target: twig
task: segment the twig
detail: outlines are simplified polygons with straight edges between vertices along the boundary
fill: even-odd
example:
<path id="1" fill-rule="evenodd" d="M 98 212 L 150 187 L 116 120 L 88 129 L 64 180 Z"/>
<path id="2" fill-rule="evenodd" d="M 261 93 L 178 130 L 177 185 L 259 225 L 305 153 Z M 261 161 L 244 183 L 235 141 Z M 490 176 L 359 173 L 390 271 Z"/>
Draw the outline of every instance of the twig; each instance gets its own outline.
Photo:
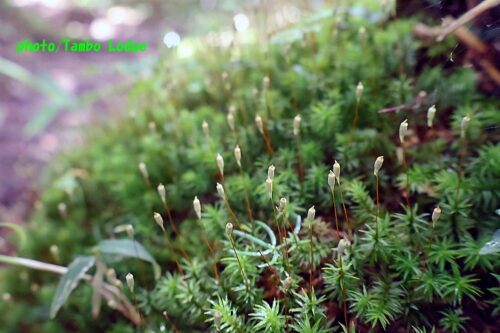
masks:
<path id="1" fill-rule="evenodd" d="M 438 36 L 436 40 L 439 42 L 443 40 L 447 35 L 453 32 L 468 22 L 472 20 L 484 12 L 500 4 L 500 0 L 485 0 L 465 13 L 459 18 L 455 20 L 451 21 L 451 23 L 446 26 Z"/>

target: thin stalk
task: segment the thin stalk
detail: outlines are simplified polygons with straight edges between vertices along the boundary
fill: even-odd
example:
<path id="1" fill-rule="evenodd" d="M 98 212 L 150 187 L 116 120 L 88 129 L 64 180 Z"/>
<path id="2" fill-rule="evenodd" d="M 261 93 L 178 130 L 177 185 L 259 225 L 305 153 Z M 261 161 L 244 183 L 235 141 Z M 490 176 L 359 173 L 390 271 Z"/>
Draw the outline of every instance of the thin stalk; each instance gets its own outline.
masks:
<path id="1" fill-rule="evenodd" d="M 273 213 L 276 227 L 277 227 L 279 235 L 279 245 L 281 245 L 283 240 L 282 239 L 282 234 L 278 219 L 277 217 L 276 208 L 274 205 L 272 194 L 270 198 L 270 199 L 273 210 Z M 285 264 L 286 267 L 286 260 L 285 253 L 286 249 L 282 248 L 284 264 Z"/>
<path id="2" fill-rule="evenodd" d="M 291 273 L 290 266 L 288 257 L 288 253 L 287 234 L 287 229 L 285 225 L 285 214 L 286 213 L 282 212 L 282 220 L 283 228 L 285 244 L 284 250 L 285 254 L 285 258 L 288 266 L 287 265 L 289 276 Z"/>
<path id="3" fill-rule="evenodd" d="M 205 226 L 203 223 L 202 219 L 198 219 L 198 221 L 202 229 L 204 241 L 210 252 L 213 258 L 215 259 L 215 252 L 208 239 L 208 234 Z M 217 262 L 214 262 L 214 273 L 216 277 L 218 282 L 220 283 L 220 279 L 219 272 L 217 266 Z"/>
<path id="4" fill-rule="evenodd" d="M 261 256 L 267 265 L 269 269 L 273 275 L 274 279 L 274 281 L 279 281 L 280 279 L 275 269 L 273 268 L 272 267 L 269 262 L 265 257 L 260 250 L 258 251 Z"/>
<path id="5" fill-rule="evenodd" d="M 182 267 L 179 262 L 177 255 L 177 252 L 176 252 L 174 247 L 167 234 L 165 229 L 163 228 L 162 230 L 164 239 L 169 249 L 169 250 L 172 254 L 177 267 L 180 274 L 183 275 L 184 275 L 184 271 Z"/>
<path id="6" fill-rule="evenodd" d="M 309 290 L 312 295 L 313 283 L 313 270 L 314 266 L 313 259 L 313 239 L 312 224 L 311 224 L 309 232 L 310 248 L 310 260 L 309 271 L 310 275 L 309 278 Z"/>
<path id="7" fill-rule="evenodd" d="M 178 239 L 180 239 L 180 233 L 177 228 L 174 222 L 170 211 L 169 206 L 166 199 L 162 201 L 163 205 L 168 219 L 169 223 L 175 234 Z M 190 262 L 191 260 L 189 256 L 185 250 L 181 242 L 180 244 L 180 248 L 181 252 L 186 259 Z"/>
<path id="8" fill-rule="evenodd" d="M 270 138 L 269 133 L 266 128 L 263 132 L 263 136 L 265 143 L 267 152 L 272 156 L 274 156 L 274 151 L 272 147 Z"/>
<path id="9" fill-rule="evenodd" d="M 225 194 L 223 199 L 226 205 L 226 207 L 230 216 L 232 216 L 232 217 L 237 224 L 238 227 L 241 231 L 241 224 L 239 220 L 232 209 L 228 200 L 226 196 Z"/>
<path id="10" fill-rule="evenodd" d="M 424 270 L 427 270 L 428 268 L 428 256 L 432 248 L 434 236 L 435 236 L 435 223 L 432 223 L 432 228 L 431 235 L 429 239 L 428 248 L 426 252 L 424 254 L 425 259 L 424 264 Z"/>
<path id="11" fill-rule="evenodd" d="M 342 256 L 340 256 L 339 260 L 339 264 L 341 281 L 341 285 L 343 302 L 344 319 L 347 330 L 348 333 L 349 333 L 350 329 L 347 316 L 347 306 L 346 299 L 345 284 L 344 273 L 343 269 Z"/>
<path id="12" fill-rule="evenodd" d="M 379 213 L 380 208 L 379 201 L 379 178 L 377 174 L 376 177 L 376 210 L 375 229 L 376 227 L 375 234 L 375 241 L 378 242 L 378 237 L 379 225 L 378 227 Z"/>
<path id="13" fill-rule="evenodd" d="M 139 308 L 138 305 L 137 298 L 135 292 L 135 291 L 131 290 L 134 302 L 134 306 L 136 310 L 139 315 L 141 324 L 140 325 L 142 331 L 144 332 L 145 328 L 145 323 L 143 318 L 138 309 Z"/>
<path id="14" fill-rule="evenodd" d="M 342 187 L 340 181 L 338 182 L 340 195 L 341 197 L 341 201 L 345 218 L 346 220 L 346 226 L 348 233 L 348 239 L 350 243 L 352 243 L 351 232 L 351 230 L 349 226 L 349 220 L 345 203 L 343 195 L 343 192 Z"/>
<path id="15" fill-rule="evenodd" d="M 299 134 L 295 136 L 296 140 L 297 151 L 298 167 L 298 174 L 301 186 L 303 186 L 304 179 L 305 175 L 303 163 L 303 159 L 301 149 L 301 143 L 300 134 Z"/>
<path id="16" fill-rule="evenodd" d="M 336 206 L 335 195 L 334 190 L 331 190 L 332 199 L 334 215 L 336 228 L 337 236 L 340 241 L 340 233 L 338 221 L 338 216 Z"/>
<path id="17" fill-rule="evenodd" d="M 409 178 L 409 173 L 407 165 L 406 156 L 406 150 L 404 146 L 404 144 L 402 144 L 403 154 L 403 166 L 406 177 L 405 195 L 407 207 L 409 208 L 410 212 L 410 220 L 409 229 L 410 241 L 413 237 L 412 238 L 413 231 L 413 212 L 410 200 L 410 196 L 409 191 L 410 191 Z"/>
<path id="18" fill-rule="evenodd" d="M 402 158 L 403 167 L 406 177 L 405 196 L 406 202 L 409 209 L 410 207 L 410 211 L 412 211 L 411 208 L 411 204 L 409 196 L 409 176 L 406 158 L 406 150 L 404 146 L 405 145 L 402 145 L 403 153 L 403 160 Z"/>
<path id="19" fill-rule="evenodd" d="M 356 98 L 355 113 L 352 124 L 351 128 L 350 137 L 349 135 L 348 147 L 352 142 L 353 137 L 356 129 L 358 118 L 359 120 L 359 112 L 360 98 Z"/>
<path id="20" fill-rule="evenodd" d="M 242 264 L 236 251 L 236 247 L 234 241 L 231 234 L 229 237 L 233 251 L 238 262 L 239 268 L 243 278 L 247 291 L 249 290 L 249 284 L 246 276 L 243 270 Z"/>
<path id="21" fill-rule="evenodd" d="M 248 190 L 244 181 L 244 174 L 242 166 L 240 164 L 239 168 L 240 174 L 240 179 L 241 179 L 244 191 L 245 201 L 247 211 L 249 216 L 250 222 L 252 222 L 254 221 L 253 215 L 250 203 L 249 195 L 248 194 Z M 253 223 L 252 224 L 252 229 L 253 227 Z"/>

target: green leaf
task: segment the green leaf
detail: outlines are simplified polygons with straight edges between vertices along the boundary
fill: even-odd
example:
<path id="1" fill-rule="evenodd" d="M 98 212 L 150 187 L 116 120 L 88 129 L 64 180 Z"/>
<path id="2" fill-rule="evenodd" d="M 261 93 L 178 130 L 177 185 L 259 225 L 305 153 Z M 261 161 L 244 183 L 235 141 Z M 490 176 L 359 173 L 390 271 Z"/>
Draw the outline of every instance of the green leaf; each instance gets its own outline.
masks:
<path id="1" fill-rule="evenodd" d="M 137 258 L 142 260 L 147 261 L 152 264 L 154 269 L 155 279 L 159 279 L 161 272 L 160 267 L 155 260 L 151 255 L 141 244 L 136 241 L 125 239 L 115 239 L 113 240 L 104 240 L 99 243 L 99 249 L 100 253 L 117 255 L 125 257 Z"/>
<path id="2" fill-rule="evenodd" d="M 7 227 L 13 230 L 18 234 L 20 241 L 20 246 L 22 249 L 26 243 L 26 238 L 27 240 L 26 234 L 23 228 L 17 224 L 5 222 L 0 222 L 0 227 Z"/>
<path id="3" fill-rule="evenodd" d="M 55 317 L 58 311 L 66 301 L 70 294 L 76 287 L 79 281 L 86 272 L 88 270 L 93 266 L 95 261 L 95 257 L 91 256 L 77 256 L 69 266 L 66 273 L 62 276 L 60 280 L 57 288 L 56 293 L 53 299 L 50 310 L 50 314 L 51 318 Z"/>

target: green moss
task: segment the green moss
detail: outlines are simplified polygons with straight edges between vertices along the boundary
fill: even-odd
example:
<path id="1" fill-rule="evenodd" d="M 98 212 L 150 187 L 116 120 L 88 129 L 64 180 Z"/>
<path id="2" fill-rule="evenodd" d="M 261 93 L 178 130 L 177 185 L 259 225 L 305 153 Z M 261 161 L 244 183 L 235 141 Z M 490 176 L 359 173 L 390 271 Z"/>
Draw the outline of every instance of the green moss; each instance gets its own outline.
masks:
<path id="1" fill-rule="evenodd" d="M 135 236 L 163 266 L 164 274 L 159 281 L 133 260 L 107 263 L 122 281 L 130 270 L 136 275 L 137 300 L 148 331 L 157 331 L 163 326 L 185 332 L 202 332 L 219 327 L 225 332 L 278 332 L 289 330 L 312 332 L 339 330 L 344 323 L 343 303 L 346 299 L 347 320 L 357 319 L 356 330 L 418 326 L 483 327 L 494 319 L 485 315 L 479 323 L 460 319 L 460 310 L 470 317 L 478 305 L 493 301 L 495 281 L 488 272 L 499 269 L 498 253 L 480 259 L 478 251 L 500 221 L 493 211 L 500 201 L 499 164 L 498 135 L 488 129 L 498 123 L 498 102 L 477 94 L 472 69 L 434 67 L 415 70 L 418 42 L 412 36 L 413 20 L 371 22 L 365 17 L 343 17 L 339 24 L 335 15 L 314 20 L 315 33 L 298 25 L 265 47 L 261 42 L 227 50 L 206 46 L 192 58 L 160 61 L 153 76 L 137 83 L 122 118 L 89 130 L 87 144 L 56 159 L 42 193 L 42 203 L 28 227 L 29 243 L 18 255 L 54 263 L 49 247 L 56 243 L 61 251 L 61 263 L 69 263 L 76 254 L 90 253 L 99 240 L 127 235 L 113 233 L 116 225 L 133 224 Z M 11 311 L 0 311 L 0 318 L 9 333 L 16 322 L 35 331 L 58 332 L 69 327 L 81 331 L 133 332 L 124 317 L 107 307 L 98 320 L 91 319 L 89 287 L 77 289 L 54 322 L 45 323 L 47 311 L 40 312 L 33 305 L 48 307 L 47 288 L 41 295 L 28 289 L 32 283 L 54 286 L 56 278 L 48 273 L 31 272 L 18 284 L 19 269 L 3 270 L 4 287 L 15 297 Z M 337 236 L 331 196 L 326 177 L 335 159 L 342 165 L 341 183 L 353 239 L 342 261 L 337 260 Z M 397 155 L 399 123 L 406 118 L 411 126 L 406 152 L 412 209 L 405 208 L 406 175 Z M 276 212 L 279 225 L 289 228 L 287 238 L 280 239 L 265 183 L 268 165 L 276 165 L 273 204 L 278 206 L 280 196 L 289 201 L 284 213 Z M 380 174 L 380 220 L 375 224 L 375 181 L 372 164 L 380 154 L 386 158 Z M 225 158 L 224 185 L 232 213 L 216 193 L 215 184 L 222 181 L 214 159 L 218 151 Z M 155 186 L 165 184 L 168 204 L 181 235 L 174 234 Z M 223 229 L 228 220 L 259 240 L 234 232 L 237 259 Z M 337 184 L 335 202 L 343 237 L 348 227 Z M 152 217 L 153 210 L 163 214 L 173 253 Z M 195 195 L 202 201 L 204 228 L 200 227 L 191 205 Z M 438 110 L 433 129 L 426 128 L 426 110 L 434 103 Z M 364 89 L 359 105 L 359 119 L 354 127 L 357 81 L 363 81 Z M 444 212 L 433 233 L 429 214 L 439 204 Z M 465 140 L 459 138 L 460 121 L 467 113 L 472 117 Z M 268 146 L 253 122 L 257 113 L 262 117 L 269 140 Z M 236 133 L 230 130 L 225 120 L 229 107 L 235 107 Z M 242 149 L 242 176 L 232 153 L 237 143 Z M 284 44 L 279 38 L 294 36 L 294 29 L 304 29 L 303 37 Z M 293 118 L 301 114 L 300 141 L 293 134 Z M 381 109 L 404 104 L 413 108 L 379 114 Z M 248 195 L 253 218 L 267 224 L 273 231 L 249 219 L 246 199 Z M 307 208 L 316 205 L 316 220 L 306 221 Z M 422 89 L 428 95 L 419 106 L 413 102 Z M 148 167 L 147 181 L 138 169 L 140 161 Z M 61 201 L 67 205 L 67 217 L 57 209 Z M 244 285 L 238 261 L 249 280 L 249 286 Z M 209 123 L 209 137 L 202 131 L 202 121 Z M 177 272 L 175 260 L 181 261 L 184 277 Z M 289 275 L 294 283 L 288 289 L 282 284 Z M 300 232 L 290 233 L 297 222 L 303 223 Z M 205 246 L 205 230 L 215 255 Z M 271 80 L 268 89 L 262 84 L 265 75 Z M 367 34 L 360 38 L 359 27 L 365 26 Z M 181 259 L 181 249 L 187 252 L 190 260 Z M 306 313 L 298 310 L 305 303 L 309 304 Z M 220 325 L 215 318 L 219 311 L 222 319 Z M 215 279 L 215 263 L 221 280 Z M 265 255 L 270 269 L 257 250 Z"/>

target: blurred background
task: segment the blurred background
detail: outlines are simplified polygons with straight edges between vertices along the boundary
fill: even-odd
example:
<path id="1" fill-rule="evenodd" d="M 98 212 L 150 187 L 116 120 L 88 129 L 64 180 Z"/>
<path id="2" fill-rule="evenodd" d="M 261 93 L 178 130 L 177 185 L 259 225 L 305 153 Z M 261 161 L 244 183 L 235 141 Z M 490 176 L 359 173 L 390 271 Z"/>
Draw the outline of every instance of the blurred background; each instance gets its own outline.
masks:
<path id="1" fill-rule="evenodd" d="M 82 144 L 82 129 L 106 118 L 120 115 L 127 102 L 127 94 L 137 78 L 146 77 L 152 72 L 158 59 L 170 56 L 185 57 L 191 53 L 190 41 L 218 42 L 229 45 L 256 36 L 245 31 L 258 31 L 270 34 L 328 6 L 342 6 L 343 1 L 309 0 L 296 1 L 290 0 L 269 1 L 257 0 L 159 0 L 137 1 L 97 0 L 0 0 L 0 220 L 22 224 L 29 216 L 32 207 L 36 204 L 38 183 L 43 180 L 43 166 L 56 152 Z M 446 59 L 442 59 L 446 66 L 462 63 L 476 67 L 479 77 L 479 87 L 485 94 L 498 94 L 500 35 L 500 9 L 496 7 L 474 18 L 470 31 L 488 48 L 487 57 L 459 37 L 453 53 Z M 388 11 L 387 15 L 421 17 L 423 25 L 416 27 L 415 33 L 424 40 L 433 34 L 431 27 L 425 25 L 425 19 L 458 17 L 482 1 L 476 0 L 427 0 L 377 1 L 359 1 L 360 7 L 353 6 L 350 14 L 354 15 L 363 9 L 362 3 L 366 4 L 383 2 Z M 17 53 L 17 44 L 28 39 L 33 42 L 58 41 L 65 38 L 106 42 L 111 39 L 124 42 L 129 39 L 149 45 L 145 53 L 110 53 L 106 51 L 85 53 L 62 52 L 58 53 Z M 10 251 L 0 236 L 0 254 Z"/>
<path id="2" fill-rule="evenodd" d="M 135 78 L 147 76 L 153 69 L 158 58 L 167 55 L 181 40 L 213 34 L 231 35 L 234 30 L 243 31 L 249 29 L 250 19 L 256 12 L 272 12 L 271 4 L 264 5 L 264 1 L 212 0 L 137 1 L 91 0 L 1 0 L 0 5 L 0 110 L 0 221 L 22 223 L 29 216 L 30 208 L 36 201 L 36 187 L 40 180 L 44 163 L 56 152 L 81 143 L 80 129 L 123 109 L 127 94 Z M 58 41 L 65 38 L 106 42 L 111 39 L 124 42 L 129 39 L 148 45 L 147 52 L 135 53 L 84 52 L 80 53 L 65 52 L 55 53 L 32 52 L 17 53 L 17 43 L 27 40 L 34 42 L 47 41 Z M 296 19 L 305 2 L 277 1 L 275 5 L 283 9 L 282 23 Z M 322 5 L 322 1 L 313 1 L 306 9 Z M 0 237 L 0 252 L 4 251 L 3 244 Z"/>

